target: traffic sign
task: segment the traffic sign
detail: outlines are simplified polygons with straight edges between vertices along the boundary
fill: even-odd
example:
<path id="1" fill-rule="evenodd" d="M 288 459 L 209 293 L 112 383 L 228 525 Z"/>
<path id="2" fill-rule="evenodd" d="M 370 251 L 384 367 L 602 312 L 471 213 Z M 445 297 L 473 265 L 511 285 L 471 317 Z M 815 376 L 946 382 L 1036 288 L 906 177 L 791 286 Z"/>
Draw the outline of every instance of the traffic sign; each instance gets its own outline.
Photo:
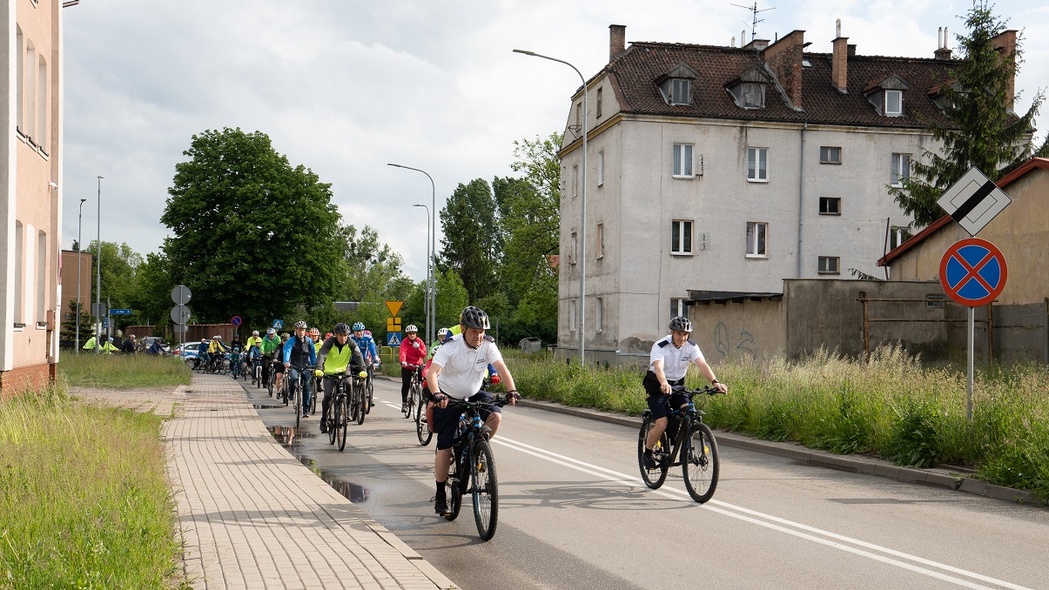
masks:
<path id="1" fill-rule="evenodd" d="M 172 309 L 169 315 L 172 320 L 175 324 L 185 324 L 189 321 L 191 313 L 189 308 L 185 305 L 175 305 Z"/>
<path id="2" fill-rule="evenodd" d="M 401 334 L 398 332 L 387 332 L 387 346 L 400 346 L 401 342 Z"/>
<path id="3" fill-rule="evenodd" d="M 937 203 L 973 237 L 1011 202 L 1010 198 L 978 169 L 973 167 L 945 192 Z"/>
<path id="4" fill-rule="evenodd" d="M 231 319 L 231 324 L 234 328 L 238 327 L 242 324 L 242 320 L 241 316 L 237 315 L 234 315 Z"/>
<path id="5" fill-rule="evenodd" d="M 386 301 L 385 304 L 389 310 L 392 317 L 397 317 L 399 311 L 403 305 L 403 301 Z"/>
<path id="6" fill-rule="evenodd" d="M 189 302 L 192 294 L 189 288 L 184 285 L 178 285 L 172 290 L 171 297 L 174 303 L 183 305 Z"/>
<path id="7" fill-rule="evenodd" d="M 985 305 L 993 301 L 1003 290 L 1007 279 L 1007 265 L 1003 254 L 998 248 L 988 241 L 978 238 L 969 238 L 958 241 L 948 248 L 941 259 L 940 270 L 940 281 L 946 293 L 955 301 L 965 306 L 976 307 Z"/>
<path id="8" fill-rule="evenodd" d="M 272 327 L 276 330 L 281 330 L 283 326 L 283 321 L 280 319 L 274 319 L 272 325 Z"/>
<path id="9" fill-rule="evenodd" d="M 110 309 L 110 315 L 131 315 L 132 310 L 128 308 L 124 308 L 120 309 Z"/>

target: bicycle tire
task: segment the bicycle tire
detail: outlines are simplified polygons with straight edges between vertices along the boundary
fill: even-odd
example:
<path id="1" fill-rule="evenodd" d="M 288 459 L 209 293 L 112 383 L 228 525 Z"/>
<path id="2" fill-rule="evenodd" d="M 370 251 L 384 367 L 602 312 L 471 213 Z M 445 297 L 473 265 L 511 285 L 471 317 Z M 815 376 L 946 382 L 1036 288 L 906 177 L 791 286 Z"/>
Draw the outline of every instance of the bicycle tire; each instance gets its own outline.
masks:
<path id="1" fill-rule="evenodd" d="M 410 385 L 406 401 L 402 405 L 401 413 L 406 419 L 410 419 L 414 410 L 416 395 L 416 387 L 414 377 Z"/>
<path id="2" fill-rule="evenodd" d="M 419 410 L 415 413 L 416 419 L 416 425 L 417 437 L 421 446 L 427 446 L 431 441 L 433 434 L 430 430 L 428 424 L 422 420 L 425 413 L 425 411 Z M 424 406 L 426 403 L 421 400 L 419 406 Z"/>
<path id="3" fill-rule="evenodd" d="M 267 385 L 268 393 L 269 397 L 273 397 L 274 393 L 275 377 L 275 372 L 271 366 L 269 372 L 267 381 Z"/>
<path id="4" fill-rule="evenodd" d="M 330 413 L 330 418 L 326 416 L 322 418 L 327 429 L 330 445 L 334 445 L 336 441 L 336 431 L 342 409 L 340 406 L 340 401 L 341 396 L 337 396 L 334 403 L 331 404 Z"/>
<path id="5" fill-rule="evenodd" d="M 487 541 L 494 537 L 498 520 L 498 485 L 494 457 L 489 442 L 482 438 L 478 438 L 475 443 L 470 469 L 471 487 L 475 523 L 481 540 Z"/>
<path id="6" fill-rule="evenodd" d="M 280 392 L 285 408 L 289 405 L 290 400 L 289 395 L 289 389 L 288 380 L 286 376 L 282 381 Z"/>
<path id="7" fill-rule="evenodd" d="M 666 480 L 669 468 L 668 462 L 669 440 L 665 431 L 661 436 L 653 452 L 656 463 L 656 469 L 646 469 L 644 461 L 644 455 L 648 434 L 655 423 L 650 414 L 646 411 L 639 433 L 637 447 L 637 460 L 642 479 L 647 487 L 654 489 L 660 488 Z"/>
<path id="8" fill-rule="evenodd" d="M 294 398 L 295 424 L 297 430 L 300 427 L 303 392 L 303 379 L 305 378 L 300 372 L 299 377 L 296 381 L 294 392 Z"/>
<path id="9" fill-rule="evenodd" d="M 452 521 L 457 518 L 461 510 L 465 480 L 460 480 L 461 467 L 465 467 L 466 462 L 462 461 L 463 465 L 459 465 L 460 461 L 455 459 L 461 451 L 453 446 L 453 461 L 450 469 L 446 488 L 449 495 L 449 512 L 444 515 L 447 520 Z M 465 473 L 463 477 L 469 477 Z"/>
<path id="10" fill-rule="evenodd" d="M 682 452 L 682 473 L 686 488 L 693 499 L 698 503 L 704 503 L 711 499 L 716 491 L 719 475 L 719 462 L 717 444 L 712 432 L 708 426 L 701 422 L 696 422 L 692 426 Z"/>
<path id="11" fill-rule="evenodd" d="M 348 425 L 349 421 L 347 417 L 346 406 L 346 397 L 342 396 L 338 406 L 340 406 L 339 414 L 340 418 L 336 421 L 336 436 L 339 450 L 343 451 L 346 444 Z"/>
<path id="12" fill-rule="evenodd" d="M 347 396 L 348 412 L 347 417 L 349 422 L 356 422 L 358 414 L 360 410 L 359 404 L 354 390 L 354 386 L 351 381 L 347 386 L 348 387 Z"/>
<path id="13" fill-rule="evenodd" d="M 374 386 L 372 377 L 369 373 L 366 383 L 366 394 L 367 392 L 365 403 L 365 414 L 369 414 L 372 407 L 373 403 Z"/>
<path id="14" fill-rule="evenodd" d="M 365 419 L 366 412 L 365 407 L 366 402 L 365 397 L 365 393 L 363 383 L 356 383 L 354 387 L 355 395 L 357 399 L 358 413 L 357 411 L 356 422 L 358 425 L 362 425 Z"/>

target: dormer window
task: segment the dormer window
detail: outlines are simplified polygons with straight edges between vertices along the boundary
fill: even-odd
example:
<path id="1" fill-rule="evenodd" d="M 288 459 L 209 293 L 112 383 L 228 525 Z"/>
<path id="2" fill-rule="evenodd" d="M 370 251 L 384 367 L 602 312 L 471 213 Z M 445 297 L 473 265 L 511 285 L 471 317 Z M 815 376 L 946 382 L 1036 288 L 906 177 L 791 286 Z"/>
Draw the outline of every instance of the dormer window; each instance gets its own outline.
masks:
<path id="1" fill-rule="evenodd" d="M 657 80 L 657 85 L 664 100 L 670 105 L 687 105 L 692 104 L 692 81 L 698 77 L 698 73 L 690 67 L 684 64 L 680 64 L 672 68 L 668 73 Z"/>
<path id="2" fill-rule="evenodd" d="M 765 109 L 765 91 L 768 80 L 757 68 L 746 71 L 743 75 L 727 84 L 726 88 L 738 107 L 746 109 Z"/>
<path id="3" fill-rule="evenodd" d="M 864 90 L 864 94 L 880 115 L 888 117 L 898 117 L 904 115 L 904 92 L 910 87 L 896 75 L 892 75 L 880 81 L 871 84 Z"/>

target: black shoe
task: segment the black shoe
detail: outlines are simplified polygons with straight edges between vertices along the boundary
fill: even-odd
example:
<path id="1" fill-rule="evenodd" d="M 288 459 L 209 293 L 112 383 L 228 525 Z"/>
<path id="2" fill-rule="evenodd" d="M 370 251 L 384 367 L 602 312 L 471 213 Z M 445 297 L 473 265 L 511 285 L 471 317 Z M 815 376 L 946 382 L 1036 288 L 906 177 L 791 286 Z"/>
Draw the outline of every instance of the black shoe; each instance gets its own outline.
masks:
<path id="1" fill-rule="evenodd" d="M 653 470 L 657 468 L 656 462 L 654 458 L 651 454 L 646 453 L 643 457 L 643 461 L 645 468 L 649 470 Z"/>
<path id="2" fill-rule="evenodd" d="M 320 432 L 323 433 L 327 433 L 328 431 L 327 420 L 322 419 L 320 425 Z"/>
<path id="3" fill-rule="evenodd" d="M 435 513 L 438 515 L 443 516 L 449 513 L 448 505 L 446 499 L 441 497 L 438 497 L 435 502 Z"/>

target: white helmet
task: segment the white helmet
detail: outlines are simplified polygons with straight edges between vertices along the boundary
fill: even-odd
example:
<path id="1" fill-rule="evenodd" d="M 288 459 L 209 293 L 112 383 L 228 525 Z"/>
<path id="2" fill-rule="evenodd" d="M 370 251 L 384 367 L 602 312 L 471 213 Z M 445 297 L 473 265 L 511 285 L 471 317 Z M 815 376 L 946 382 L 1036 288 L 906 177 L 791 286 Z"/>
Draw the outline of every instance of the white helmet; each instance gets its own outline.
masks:
<path id="1" fill-rule="evenodd" d="M 408 333 L 417 333 L 418 331 L 417 327 L 414 324 L 410 324 L 406 327 L 405 332 Z"/>

